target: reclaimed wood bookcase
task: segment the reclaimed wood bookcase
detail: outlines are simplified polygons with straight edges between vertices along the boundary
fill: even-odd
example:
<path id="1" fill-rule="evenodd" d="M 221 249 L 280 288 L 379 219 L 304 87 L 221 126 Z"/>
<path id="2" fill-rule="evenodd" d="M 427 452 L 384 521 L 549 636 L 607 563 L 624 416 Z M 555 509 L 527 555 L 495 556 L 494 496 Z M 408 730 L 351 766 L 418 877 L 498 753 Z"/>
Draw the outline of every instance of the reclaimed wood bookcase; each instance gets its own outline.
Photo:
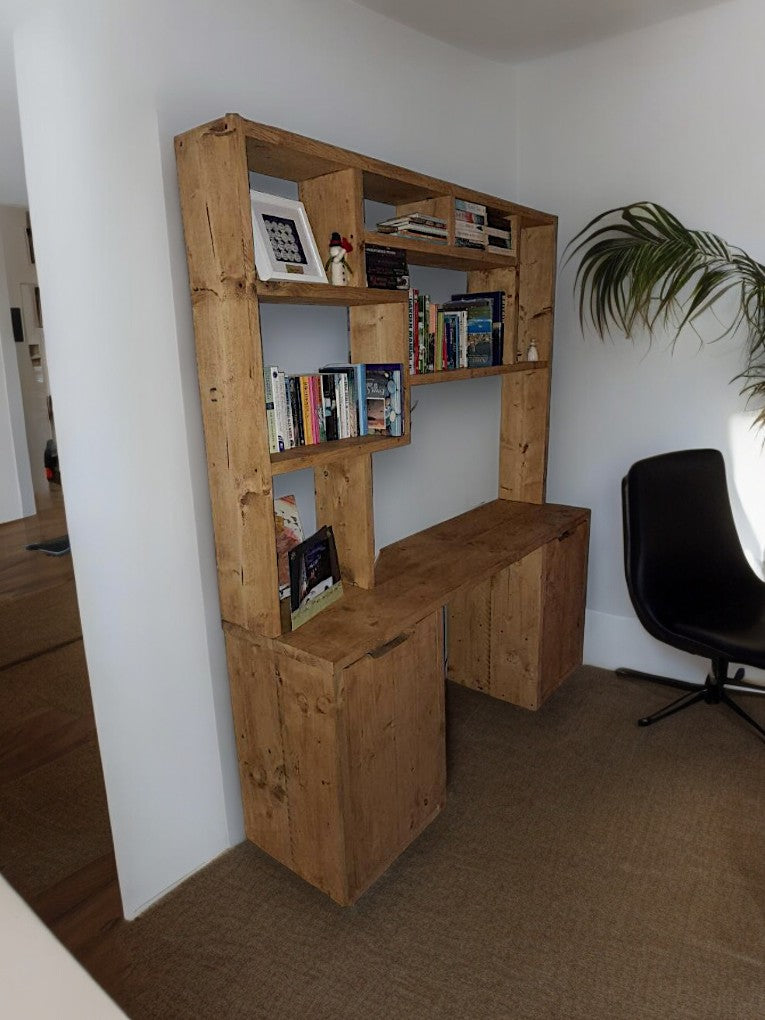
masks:
<path id="1" fill-rule="evenodd" d="M 524 707 L 537 708 L 581 660 L 589 514 L 583 509 L 545 504 L 556 235 L 556 217 L 231 114 L 175 138 L 193 312 L 218 571 L 247 838 L 343 905 L 352 903 L 442 809 L 446 793 L 443 616 L 448 613 L 448 677 Z M 464 270 L 469 291 L 504 290 L 507 295 L 503 365 L 404 377 L 404 436 L 364 436 L 270 454 L 266 419 L 259 309 L 262 302 L 348 306 L 350 361 L 408 363 L 407 293 L 352 286 L 259 280 L 255 270 L 249 189 L 250 171 L 296 182 L 318 244 L 336 229 L 352 240 L 353 280 L 363 282 L 366 242 L 405 248 L 410 264 Z M 375 557 L 371 455 L 380 450 L 410 444 L 410 388 L 487 375 L 501 376 L 500 445 L 497 500 L 386 547 Z M 274 475 L 313 468 L 317 525 L 333 524 L 346 592 L 342 599 L 294 632 L 282 632 L 278 594 L 273 495 Z M 441 215 L 447 222 L 450 243 L 439 245 L 379 234 L 364 227 L 364 200 Z M 454 198 L 480 203 L 507 221 L 515 241 L 511 255 L 465 249 L 454 245 Z M 519 360 L 534 339 L 540 361 Z"/>

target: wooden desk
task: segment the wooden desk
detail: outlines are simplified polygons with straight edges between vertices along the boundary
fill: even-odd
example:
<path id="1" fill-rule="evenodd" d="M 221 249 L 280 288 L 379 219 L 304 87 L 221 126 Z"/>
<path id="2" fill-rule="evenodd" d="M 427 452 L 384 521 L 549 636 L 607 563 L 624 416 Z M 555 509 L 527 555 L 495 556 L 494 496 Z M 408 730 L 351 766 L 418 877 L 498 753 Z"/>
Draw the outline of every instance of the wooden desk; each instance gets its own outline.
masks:
<path id="1" fill-rule="evenodd" d="M 527 707 L 537 707 L 581 661 L 588 510 L 497 500 L 382 549 L 376 565 L 376 586 L 369 591 L 351 587 L 341 600 L 292 633 L 271 640 L 225 623 L 247 837 L 342 905 L 352 903 L 396 858 L 442 808 L 445 796 L 443 609 L 448 606 L 450 678 Z"/>

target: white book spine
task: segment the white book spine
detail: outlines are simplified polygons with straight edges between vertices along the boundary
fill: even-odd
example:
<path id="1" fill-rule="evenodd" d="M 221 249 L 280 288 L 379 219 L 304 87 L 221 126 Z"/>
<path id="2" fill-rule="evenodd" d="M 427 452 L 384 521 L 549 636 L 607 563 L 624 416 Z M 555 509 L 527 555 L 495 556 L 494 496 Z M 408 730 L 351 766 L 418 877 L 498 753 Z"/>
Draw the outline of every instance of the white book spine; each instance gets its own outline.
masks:
<path id="1" fill-rule="evenodd" d="M 286 412 L 283 383 L 280 384 L 280 376 L 281 374 L 276 366 L 272 366 L 270 369 L 277 437 L 278 451 L 282 451 L 288 448 L 287 441 L 287 429 Z"/>
<path id="2" fill-rule="evenodd" d="M 269 448 L 269 453 L 275 453 L 279 452 L 276 423 L 276 416 L 274 404 L 274 397 L 272 381 L 272 367 L 266 367 L 264 370 L 264 381 L 267 425 L 268 432 Z"/>

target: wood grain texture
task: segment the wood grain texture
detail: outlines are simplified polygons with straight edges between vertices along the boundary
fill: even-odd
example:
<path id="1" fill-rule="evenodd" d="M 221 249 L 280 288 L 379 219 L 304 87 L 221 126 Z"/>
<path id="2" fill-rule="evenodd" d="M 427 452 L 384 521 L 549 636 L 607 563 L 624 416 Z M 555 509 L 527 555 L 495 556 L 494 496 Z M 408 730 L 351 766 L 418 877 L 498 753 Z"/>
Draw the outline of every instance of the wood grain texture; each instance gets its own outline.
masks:
<path id="1" fill-rule="evenodd" d="M 502 377 L 499 461 L 499 497 L 503 499 L 542 503 L 545 498 L 548 436 L 550 371 L 544 366 L 540 371 L 509 374 Z"/>
<path id="2" fill-rule="evenodd" d="M 344 460 L 354 457 L 365 457 L 371 453 L 409 444 L 409 436 L 397 437 L 378 435 L 368 435 L 349 439 L 335 440 L 307 447 L 299 447 L 271 455 L 272 475 L 277 475 L 307 468 L 314 468 L 340 460 Z"/>
<path id="3" fill-rule="evenodd" d="M 518 295 L 518 342 L 520 354 L 524 357 L 530 343 L 535 340 L 540 360 L 549 360 L 552 346 L 556 259 L 556 224 L 535 227 L 526 227 L 521 230 Z"/>
<path id="4" fill-rule="evenodd" d="M 198 366 L 217 557 L 222 617 L 263 633 L 276 634 L 280 632 L 272 486 L 265 412 L 263 373 L 245 145 L 239 121 L 235 118 L 176 138 L 176 152 L 194 319 Z"/>
<path id="5" fill-rule="evenodd" d="M 369 363 L 390 363 L 402 365 L 402 404 L 404 437 L 409 441 L 410 429 L 410 377 L 408 371 L 408 305 L 379 305 L 367 307 L 353 307 L 349 309 L 351 361 Z"/>
<path id="6" fill-rule="evenodd" d="M 256 291 L 261 302 L 270 303 L 343 306 L 407 303 L 408 296 L 406 291 L 378 289 L 355 285 L 341 286 L 334 286 L 330 284 L 281 281 L 276 280 L 264 281 L 257 280 Z M 355 276 L 356 281 L 364 276 Z"/>
<path id="7" fill-rule="evenodd" d="M 445 797 L 445 737 L 440 614 L 434 613 L 386 645 L 371 652 L 342 672 L 347 745 L 346 838 L 350 880 L 349 895 L 353 901 L 403 850 L 442 807 Z"/>
<path id="8" fill-rule="evenodd" d="M 328 258 L 330 236 L 336 231 L 349 240 L 354 250 L 345 256 L 351 271 L 349 283 L 362 289 L 366 281 L 363 252 L 364 224 L 362 177 L 360 169 L 348 168 L 302 181 L 299 188 L 299 195 L 306 208 L 322 262 Z"/>
<path id="9" fill-rule="evenodd" d="M 537 372 L 548 368 L 548 364 L 544 362 L 538 362 L 532 363 L 521 362 L 513 364 L 506 364 L 482 368 L 458 369 L 422 374 L 410 375 L 409 380 L 410 386 L 430 385 L 458 381 L 463 379 L 478 378 L 493 376 L 502 376 L 513 373 L 524 373 Z"/>
<path id="10" fill-rule="evenodd" d="M 332 525 L 334 533 L 343 580 L 364 588 L 374 587 L 375 544 L 371 454 L 361 457 L 350 457 L 332 461 L 316 468 L 314 474 L 316 526 Z"/>
<path id="11" fill-rule="evenodd" d="M 292 867 L 289 814 L 287 799 L 286 768 L 275 656 L 272 650 L 257 648 L 227 632 L 226 639 L 229 674 L 246 834 L 249 839 L 285 865 Z"/>
<path id="12" fill-rule="evenodd" d="M 447 244 L 441 244 L 367 230 L 365 237 L 366 244 L 383 245 L 406 251 L 408 262 L 414 265 L 469 271 L 478 269 L 507 268 L 515 264 L 515 257 Z"/>
<path id="13" fill-rule="evenodd" d="M 582 663 L 588 550 L 588 525 L 583 522 L 573 529 L 562 534 L 559 539 L 546 545 L 542 579 L 543 604 L 543 626 L 540 671 L 540 701 L 545 700 L 569 674 L 575 668 Z"/>

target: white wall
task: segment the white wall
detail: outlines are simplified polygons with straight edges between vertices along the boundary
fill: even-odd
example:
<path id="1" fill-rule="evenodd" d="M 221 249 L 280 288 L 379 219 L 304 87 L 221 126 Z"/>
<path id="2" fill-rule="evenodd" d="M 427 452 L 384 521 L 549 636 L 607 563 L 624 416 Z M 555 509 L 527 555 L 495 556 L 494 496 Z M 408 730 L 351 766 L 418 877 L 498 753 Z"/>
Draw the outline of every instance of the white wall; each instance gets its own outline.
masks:
<path id="1" fill-rule="evenodd" d="M 232 111 L 487 190 L 512 196 L 514 167 L 512 71 L 451 49 L 341 0 L 233 0 L 215 5 L 177 0 L 123 5 L 71 0 L 21 25 L 16 36 L 19 95 L 29 194 L 44 308 L 50 372 L 76 577 L 123 898 L 128 916 L 241 836 L 241 817 L 219 615 L 191 322 L 172 144 L 173 134 Z M 415 413 L 416 440 L 398 459 L 382 453 L 375 462 L 378 539 L 385 542 L 496 495 L 496 421 L 499 391 L 489 384 L 456 385 L 445 408 L 428 393 Z M 335 319 L 307 318 L 298 311 L 270 324 L 290 341 L 302 368 L 345 352 L 345 338 Z"/>
<path id="2" fill-rule="evenodd" d="M 765 10 L 757 0 L 737 1 L 559 56 L 518 66 L 518 169 L 520 188 L 526 201 L 560 214 L 560 248 L 595 215 L 612 207 L 646 199 L 664 204 L 688 225 L 713 230 L 760 260 L 765 259 L 762 188 L 765 171 L 765 141 L 760 130 L 761 42 L 765 35 Z M 634 617 L 623 578 L 619 483 L 629 464 L 646 455 L 687 447 L 717 446 L 725 455 L 738 527 L 751 562 L 761 566 L 765 544 L 765 511 L 762 436 L 751 431 L 752 416 L 731 380 L 743 367 L 741 340 L 701 347 L 692 333 L 683 337 L 672 355 L 666 336 L 634 344 L 620 337 L 604 344 L 589 330 L 582 336 L 572 295 L 573 266 L 560 272 L 557 298 L 548 495 L 551 500 L 586 505 L 593 509 L 585 659 L 602 666 L 629 664 L 701 680 L 705 668 L 700 659 L 675 653 L 647 637 Z M 717 336 L 720 326 L 712 321 L 706 335 Z"/>

